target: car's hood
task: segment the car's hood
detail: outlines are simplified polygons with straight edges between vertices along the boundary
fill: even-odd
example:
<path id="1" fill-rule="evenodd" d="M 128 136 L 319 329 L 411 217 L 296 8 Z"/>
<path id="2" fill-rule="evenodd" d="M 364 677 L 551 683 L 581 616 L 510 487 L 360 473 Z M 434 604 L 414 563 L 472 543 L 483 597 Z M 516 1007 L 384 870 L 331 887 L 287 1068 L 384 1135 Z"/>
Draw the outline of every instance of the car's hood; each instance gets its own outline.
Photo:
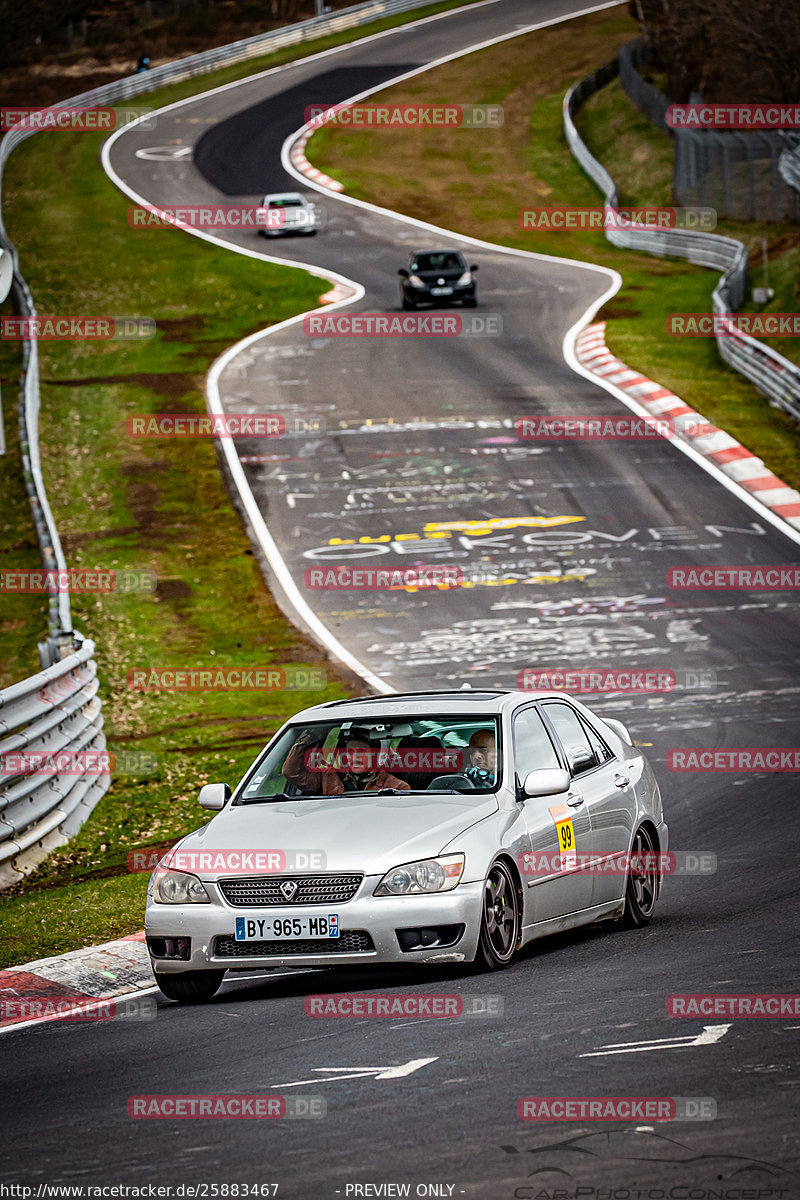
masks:
<path id="1" fill-rule="evenodd" d="M 181 852 L 260 850 L 281 850 L 291 859 L 295 851 L 322 851 L 326 870 L 382 874 L 397 865 L 438 854 L 442 848 L 475 823 L 499 809 L 496 795 L 470 798 L 453 795 L 411 794 L 370 798 L 353 794 L 322 799 L 229 806 L 208 824 L 180 842 Z M 208 880 L 235 873 L 225 869 L 203 869 L 201 864 L 195 873 Z"/>

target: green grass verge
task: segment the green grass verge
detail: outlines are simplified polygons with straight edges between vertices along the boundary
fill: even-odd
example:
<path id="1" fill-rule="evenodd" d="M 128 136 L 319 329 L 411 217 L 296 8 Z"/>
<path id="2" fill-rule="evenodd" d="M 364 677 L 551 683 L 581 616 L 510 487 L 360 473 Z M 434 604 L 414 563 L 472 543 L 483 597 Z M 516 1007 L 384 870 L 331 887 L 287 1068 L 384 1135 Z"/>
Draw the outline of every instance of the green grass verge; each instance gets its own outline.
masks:
<path id="1" fill-rule="evenodd" d="M 434 129 L 422 136 L 414 130 L 350 130 L 329 125 L 315 134 L 305 150 L 315 165 L 343 183 L 349 194 L 488 241 L 547 254 L 592 261 L 619 270 L 625 285 L 598 316 L 608 320 L 607 343 L 623 361 L 662 383 L 765 460 L 774 472 L 793 487 L 800 487 L 799 430 L 791 417 L 773 408 L 745 379 L 721 363 L 714 340 L 669 338 L 664 330 L 670 312 L 710 312 L 710 296 L 717 278 L 714 272 L 680 262 L 615 249 L 599 232 L 522 231 L 516 223 L 520 208 L 562 204 L 598 206 L 602 196 L 571 155 L 563 134 L 561 107 L 566 87 L 616 55 L 619 44 L 637 35 L 637 25 L 624 11 L 613 8 L 526 35 L 437 68 L 383 93 L 397 103 L 463 100 L 504 105 L 505 124 L 495 131 Z M 617 181 L 622 204 L 670 205 L 672 158 L 670 138 L 654 129 L 615 82 L 593 97 L 579 115 L 578 126 L 587 145 Z M 751 244 L 760 263 L 760 237 L 768 237 L 772 258 L 770 284 L 777 290 L 771 311 L 794 311 L 797 306 L 798 233 L 795 226 L 724 221 L 717 230 Z M 795 356 L 800 348 L 789 339 L 769 343 Z"/>
<path id="2" fill-rule="evenodd" d="M 148 340 L 100 343 L 40 343 L 43 475 L 70 565 L 149 569 L 158 577 L 157 591 L 104 596 L 77 595 L 71 600 L 75 627 L 95 640 L 106 731 L 112 751 L 135 750 L 154 754 L 159 766 L 154 776 L 118 776 L 82 832 L 27 880 L 0 898 L 0 964 L 38 957 L 142 927 L 143 880 L 124 873 L 129 850 L 174 838 L 203 822 L 196 803 L 197 787 L 208 779 L 234 782 L 277 726 L 304 705 L 346 694 L 334 676 L 323 691 L 137 693 L 127 687 L 127 672 L 136 667 L 262 667 L 269 664 L 319 664 L 322 656 L 287 623 L 267 592 L 244 530 L 227 494 L 213 443 L 192 440 L 134 441 L 125 435 L 127 416 L 164 410 L 204 413 L 203 380 L 209 364 L 225 347 L 254 330 L 316 305 L 325 283 L 298 270 L 244 258 L 169 229 L 134 232 L 126 224 L 127 202 L 96 167 L 99 140 L 93 136 L 48 134 L 30 140 L 12 157 L 7 183 L 5 216 L 41 313 L 137 314 L 155 317 L 158 336 Z M 38 565 L 38 553 L 21 482 L 9 383 L 17 367 L 18 349 L 7 342 L 0 347 L 9 453 L 0 463 L 0 486 L 8 499 L 0 542 L 0 564 L 6 568 Z M 46 608 L 39 597 L 7 597 L 0 634 L 4 684 L 37 670 L 36 639 L 46 630 Z M 40 890 L 46 889 L 54 914 L 43 921 Z"/>

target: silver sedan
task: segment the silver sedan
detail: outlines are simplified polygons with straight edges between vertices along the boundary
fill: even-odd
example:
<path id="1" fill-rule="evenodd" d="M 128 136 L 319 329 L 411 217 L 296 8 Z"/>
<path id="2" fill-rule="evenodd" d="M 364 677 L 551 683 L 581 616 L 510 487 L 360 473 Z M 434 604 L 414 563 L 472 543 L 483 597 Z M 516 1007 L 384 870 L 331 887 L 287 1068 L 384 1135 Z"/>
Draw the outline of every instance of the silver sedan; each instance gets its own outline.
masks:
<path id="1" fill-rule="evenodd" d="M 556 931 L 615 918 L 632 927 L 649 923 L 660 891 L 669 838 L 654 773 L 621 722 L 598 718 L 576 699 L 561 693 L 465 690 L 406 694 L 322 704 L 298 714 L 277 733 L 233 791 L 222 783 L 203 786 L 199 803 L 217 815 L 170 850 L 151 878 L 146 914 L 147 943 L 159 987 L 168 998 L 192 1002 L 211 998 L 228 970 L 392 963 L 473 963 L 485 971 L 505 968 L 525 943 Z"/>

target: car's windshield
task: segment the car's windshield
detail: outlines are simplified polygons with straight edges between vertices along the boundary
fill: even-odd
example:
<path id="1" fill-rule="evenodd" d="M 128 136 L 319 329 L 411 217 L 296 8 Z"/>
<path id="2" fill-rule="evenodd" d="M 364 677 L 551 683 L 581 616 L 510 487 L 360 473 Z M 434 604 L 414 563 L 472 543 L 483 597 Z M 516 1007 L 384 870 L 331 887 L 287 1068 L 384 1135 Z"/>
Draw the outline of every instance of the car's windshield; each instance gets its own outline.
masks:
<path id="1" fill-rule="evenodd" d="M 349 718 L 291 725 L 253 767 L 235 803 L 310 797 L 330 797 L 352 792 L 402 794 L 410 791 L 469 792 L 493 792 L 500 781 L 497 722 L 495 717 L 441 717 L 437 715 L 416 719 Z"/>
<path id="2" fill-rule="evenodd" d="M 411 270 L 415 272 L 422 272 L 448 270 L 465 270 L 465 264 L 461 255 L 455 252 L 429 252 L 416 254 L 411 263 Z"/>
<path id="3" fill-rule="evenodd" d="M 298 198 L 283 198 L 279 199 L 269 200 L 268 208 L 278 208 L 299 207 L 303 206 L 303 201 Z"/>

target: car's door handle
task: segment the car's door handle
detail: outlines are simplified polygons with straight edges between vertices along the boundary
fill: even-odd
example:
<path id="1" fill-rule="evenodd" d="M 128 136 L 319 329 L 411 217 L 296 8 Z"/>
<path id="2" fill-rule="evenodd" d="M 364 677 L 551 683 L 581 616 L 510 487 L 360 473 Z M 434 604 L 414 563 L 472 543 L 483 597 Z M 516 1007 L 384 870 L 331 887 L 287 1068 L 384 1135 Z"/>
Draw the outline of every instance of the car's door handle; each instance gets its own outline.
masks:
<path id="1" fill-rule="evenodd" d="M 568 806 L 575 808 L 584 803 L 584 798 L 581 794 L 570 792 L 567 797 L 566 802 Z"/>
<path id="2" fill-rule="evenodd" d="M 614 782 L 617 787 L 622 789 L 629 785 L 630 781 L 628 776 L 617 773 Z"/>

